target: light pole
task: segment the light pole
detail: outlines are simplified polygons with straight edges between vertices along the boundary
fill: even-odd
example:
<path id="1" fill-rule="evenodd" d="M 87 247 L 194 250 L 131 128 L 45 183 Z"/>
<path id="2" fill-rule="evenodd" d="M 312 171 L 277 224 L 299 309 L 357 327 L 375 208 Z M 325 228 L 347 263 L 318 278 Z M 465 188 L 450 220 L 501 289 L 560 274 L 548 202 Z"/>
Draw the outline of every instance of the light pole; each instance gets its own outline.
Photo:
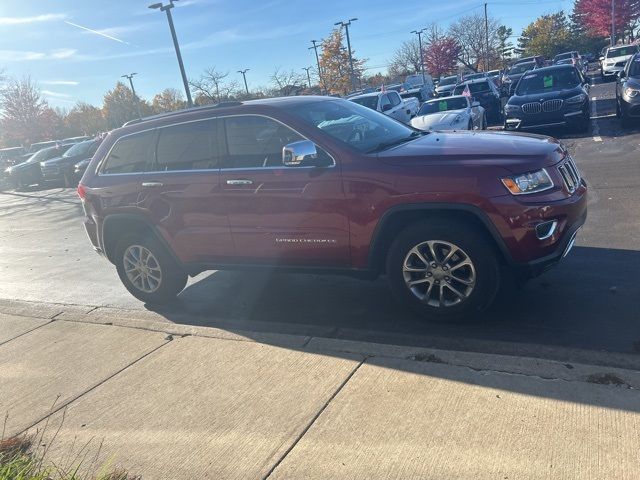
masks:
<path id="1" fill-rule="evenodd" d="M 615 37 L 616 34 L 615 29 L 615 0 L 611 0 L 611 47 L 615 46 L 616 42 Z"/>
<path id="2" fill-rule="evenodd" d="M 249 91 L 247 82 L 246 77 L 246 72 L 250 70 L 251 69 L 246 69 L 242 70 L 238 70 L 237 72 L 242 74 L 244 82 L 246 93 L 248 95 L 249 95 Z"/>
<path id="3" fill-rule="evenodd" d="M 138 74 L 134 72 L 133 73 L 122 75 L 121 78 L 127 78 L 129 81 L 135 103 L 139 118 L 143 118 L 142 117 L 140 109 L 140 103 L 135 90 L 133 82 L 133 77 Z"/>
<path id="4" fill-rule="evenodd" d="M 309 50 L 313 49 L 315 51 L 315 55 L 316 59 L 318 72 L 319 84 L 322 85 L 322 74 L 319 60 L 318 51 L 318 41 L 316 40 L 311 40 L 312 45 L 313 46 L 308 48 Z"/>
<path id="5" fill-rule="evenodd" d="M 411 33 L 418 35 L 419 45 L 420 65 L 420 69 L 423 81 L 423 86 L 426 82 L 424 70 L 424 58 L 421 39 L 421 36 L 425 29 L 423 29 L 418 31 L 416 30 L 412 31 Z"/>
<path id="6" fill-rule="evenodd" d="M 349 55 L 350 69 L 350 75 L 351 81 L 352 91 L 355 91 L 355 78 L 353 62 L 352 51 L 350 43 L 349 26 L 352 22 L 357 20 L 357 18 L 352 18 L 347 21 L 343 21 L 337 22 L 333 25 L 344 27 L 346 31 L 347 43 L 348 51 Z"/>
<path id="7" fill-rule="evenodd" d="M 169 4 L 165 5 L 161 3 L 150 4 L 148 8 L 155 9 L 160 9 L 160 11 L 164 11 L 166 14 L 170 29 L 182 78 L 186 94 L 188 107 L 192 107 L 193 105 L 192 99 L 188 83 L 180 50 L 175 30 L 171 13 L 171 10 L 174 6 L 174 2 L 178 0 L 169 0 Z"/>
<path id="8" fill-rule="evenodd" d="M 306 71 L 307 75 L 309 88 L 311 89 L 311 81 L 309 71 L 313 68 L 311 67 L 303 67 L 302 69 Z"/>
<path id="9" fill-rule="evenodd" d="M 485 72 L 489 72 L 489 35 L 488 20 L 487 7 L 487 3 L 484 3 L 485 30 L 485 42 L 486 47 L 485 58 Z"/>

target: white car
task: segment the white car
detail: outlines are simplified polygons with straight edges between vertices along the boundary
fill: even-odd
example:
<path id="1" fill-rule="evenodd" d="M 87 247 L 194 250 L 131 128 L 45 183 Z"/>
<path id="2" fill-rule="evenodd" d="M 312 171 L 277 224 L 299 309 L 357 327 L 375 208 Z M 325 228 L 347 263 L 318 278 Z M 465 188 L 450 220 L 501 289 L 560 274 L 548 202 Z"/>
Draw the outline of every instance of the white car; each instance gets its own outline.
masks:
<path id="1" fill-rule="evenodd" d="M 411 120 L 411 124 L 414 128 L 425 131 L 438 130 L 474 130 L 487 128 L 487 121 L 484 108 L 477 102 L 472 102 L 469 97 L 462 95 L 458 95 L 432 100 L 424 103 L 420 109 L 416 117 Z"/>
<path id="2" fill-rule="evenodd" d="M 389 90 L 390 91 L 377 92 L 349 97 L 348 100 L 380 112 L 402 122 L 407 123 L 416 115 L 419 108 L 420 103 L 418 99 L 414 97 L 403 99 L 397 91 Z"/>
<path id="3" fill-rule="evenodd" d="M 638 45 L 627 45 L 621 46 L 611 47 L 606 50 L 601 66 L 601 74 L 603 79 L 612 78 L 625 68 L 626 63 L 633 55 L 639 51 Z"/>

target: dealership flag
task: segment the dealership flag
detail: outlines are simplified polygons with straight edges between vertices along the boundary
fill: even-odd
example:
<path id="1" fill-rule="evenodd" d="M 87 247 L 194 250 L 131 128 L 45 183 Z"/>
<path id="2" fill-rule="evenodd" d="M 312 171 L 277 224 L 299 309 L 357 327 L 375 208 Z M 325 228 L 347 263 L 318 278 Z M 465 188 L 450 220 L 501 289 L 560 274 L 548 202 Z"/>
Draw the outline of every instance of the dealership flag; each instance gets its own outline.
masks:
<path id="1" fill-rule="evenodd" d="M 468 83 L 465 87 L 464 91 L 463 89 L 462 95 L 467 97 L 471 97 L 471 94 Z"/>

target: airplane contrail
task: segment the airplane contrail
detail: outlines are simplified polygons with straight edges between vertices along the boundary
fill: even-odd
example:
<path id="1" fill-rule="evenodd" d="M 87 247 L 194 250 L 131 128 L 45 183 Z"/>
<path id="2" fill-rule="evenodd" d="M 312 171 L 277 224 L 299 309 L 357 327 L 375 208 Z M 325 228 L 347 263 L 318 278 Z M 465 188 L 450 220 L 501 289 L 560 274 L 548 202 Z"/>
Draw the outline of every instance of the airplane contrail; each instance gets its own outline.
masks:
<path id="1" fill-rule="evenodd" d="M 128 42 L 122 40 L 112 36 L 106 34 L 102 32 L 85 27 L 68 21 L 65 21 L 65 23 L 70 25 L 81 29 L 97 35 L 110 39 L 123 44 L 130 45 Z"/>

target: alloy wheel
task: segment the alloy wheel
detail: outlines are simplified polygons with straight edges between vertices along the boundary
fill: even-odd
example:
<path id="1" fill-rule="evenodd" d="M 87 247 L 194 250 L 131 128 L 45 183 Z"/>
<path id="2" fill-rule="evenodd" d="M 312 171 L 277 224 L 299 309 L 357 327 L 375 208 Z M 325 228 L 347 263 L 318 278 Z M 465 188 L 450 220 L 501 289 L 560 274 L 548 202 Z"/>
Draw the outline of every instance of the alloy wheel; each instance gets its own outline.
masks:
<path id="1" fill-rule="evenodd" d="M 162 282 L 162 271 L 159 263 L 151 251 L 145 247 L 140 245 L 131 245 L 125 251 L 123 257 L 124 269 L 127 277 L 131 283 L 139 290 L 146 293 L 153 293 L 159 288 Z"/>
<path id="2" fill-rule="evenodd" d="M 403 276 L 407 287 L 420 301 L 433 307 L 442 308 L 458 305 L 467 299 L 474 290 L 476 282 L 476 269 L 469 256 L 458 246 L 450 242 L 438 240 L 434 240 L 421 243 L 412 248 L 407 254 L 403 263 Z"/>

